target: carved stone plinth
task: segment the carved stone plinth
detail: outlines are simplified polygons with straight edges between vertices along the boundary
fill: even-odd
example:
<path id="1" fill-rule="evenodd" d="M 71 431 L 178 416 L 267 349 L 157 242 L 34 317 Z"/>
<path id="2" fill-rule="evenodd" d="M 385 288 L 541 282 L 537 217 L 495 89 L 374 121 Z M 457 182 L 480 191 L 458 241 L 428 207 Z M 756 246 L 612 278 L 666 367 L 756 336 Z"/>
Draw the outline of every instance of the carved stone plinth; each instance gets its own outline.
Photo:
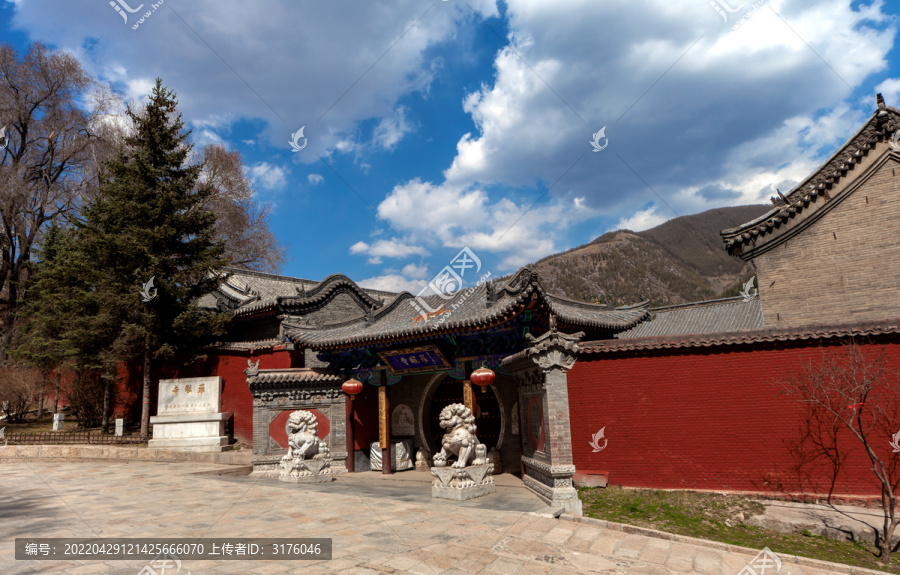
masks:
<path id="1" fill-rule="evenodd" d="M 493 465 L 488 463 L 481 465 L 468 466 L 463 468 L 445 467 L 431 467 L 431 473 L 434 478 L 432 484 L 432 497 L 460 501 L 471 499 L 492 493 L 497 491 L 492 477 Z"/>
<path id="2" fill-rule="evenodd" d="M 280 481 L 295 483 L 310 483 L 329 482 L 335 480 L 331 473 L 331 468 L 332 458 L 326 458 L 301 459 L 297 458 L 292 459 L 285 456 L 281 461 L 282 470 L 279 476 Z"/>

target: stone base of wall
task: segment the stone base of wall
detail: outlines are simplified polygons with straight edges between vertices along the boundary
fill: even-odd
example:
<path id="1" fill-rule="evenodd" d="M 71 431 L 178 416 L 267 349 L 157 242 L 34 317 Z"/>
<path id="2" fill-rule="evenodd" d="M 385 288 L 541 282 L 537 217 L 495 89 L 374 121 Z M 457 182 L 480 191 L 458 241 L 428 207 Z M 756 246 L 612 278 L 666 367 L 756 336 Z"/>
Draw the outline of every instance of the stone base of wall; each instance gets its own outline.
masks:
<path id="1" fill-rule="evenodd" d="M 250 465 L 252 454 L 248 451 L 204 452 L 194 452 L 131 446 L 25 445 L 16 446 L 8 445 L 0 448 L 0 463 L 11 463 L 25 459 L 29 460 L 51 458 L 69 461 L 96 460 L 182 462 L 191 462 L 236 465 Z"/>
<path id="2" fill-rule="evenodd" d="M 582 515 L 582 503 L 578 497 L 578 493 L 572 485 L 572 478 L 576 468 L 572 465 L 561 465 L 553 466 L 531 458 L 522 456 L 522 461 L 525 468 L 525 474 L 522 478 L 525 485 L 549 505 L 561 507 L 567 512 L 574 515 Z"/>

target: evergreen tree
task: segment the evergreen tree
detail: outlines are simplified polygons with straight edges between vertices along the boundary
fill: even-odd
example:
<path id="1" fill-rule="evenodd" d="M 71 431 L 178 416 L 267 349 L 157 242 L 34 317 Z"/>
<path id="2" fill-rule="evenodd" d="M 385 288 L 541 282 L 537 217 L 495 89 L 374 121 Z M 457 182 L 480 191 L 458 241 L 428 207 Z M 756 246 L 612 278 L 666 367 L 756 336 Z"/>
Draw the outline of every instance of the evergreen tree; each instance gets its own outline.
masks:
<path id="1" fill-rule="evenodd" d="M 104 362 L 137 359 L 142 364 L 143 387 L 141 433 L 145 438 L 149 432 L 151 375 L 158 360 L 189 356 L 193 351 L 222 334 L 227 315 L 200 311 L 196 304 L 198 298 L 212 291 L 220 281 L 219 270 L 226 264 L 223 245 L 215 241 L 215 217 L 204 206 L 211 190 L 197 183 L 202 166 L 188 163 L 191 149 L 174 94 L 158 78 L 147 105 L 137 112 L 129 107 L 127 114 L 132 123 L 131 133 L 118 157 L 107 163 L 105 178 L 96 197 L 83 209 L 84 223 L 78 231 L 78 241 L 84 254 L 96 269 L 97 279 L 93 292 L 103 316 L 116 333 Z"/>
<path id="2" fill-rule="evenodd" d="M 114 373 L 115 364 L 107 350 L 115 340 L 119 327 L 100 306 L 97 291 L 93 288 L 98 278 L 97 269 L 84 255 L 72 230 L 65 230 L 53 223 L 48 229 L 39 251 L 37 262 L 31 266 L 24 299 L 23 328 L 15 340 L 12 355 L 38 368 L 46 380 L 51 371 L 56 371 L 56 388 L 53 412 L 57 412 L 60 380 L 63 371 L 80 375 L 73 380 L 79 381 L 91 379 L 87 374 L 101 370 Z M 107 385 L 102 422 L 105 430 L 108 424 L 111 399 Z"/>

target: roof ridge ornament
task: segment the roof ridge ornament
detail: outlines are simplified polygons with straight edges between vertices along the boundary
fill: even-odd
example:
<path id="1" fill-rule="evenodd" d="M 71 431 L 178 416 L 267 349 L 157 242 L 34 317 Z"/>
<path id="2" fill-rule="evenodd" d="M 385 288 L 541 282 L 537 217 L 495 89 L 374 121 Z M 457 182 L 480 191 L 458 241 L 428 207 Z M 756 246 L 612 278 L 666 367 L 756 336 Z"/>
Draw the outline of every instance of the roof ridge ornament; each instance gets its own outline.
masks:
<path id="1" fill-rule="evenodd" d="M 544 370 L 559 369 L 566 371 L 572 368 L 581 349 L 577 342 L 584 336 L 584 332 L 579 332 L 572 334 L 567 334 L 556 331 L 554 324 L 553 329 L 536 338 L 529 333 L 524 336 L 530 345 L 525 350 L 525 355 Z"/>
<path id="2" fill-rule="evenodd" d="M 248 378 L 252 378 L 257 376 L 259 372 L 259 368 L 260 360 L 258 360 L 254 363 L 252 360 L 248 359 L 248 367 L 243 371 Z"/>
<path id="3" fill-rule="evenodd" d="M 882 94 L 881 93 L 877 93 L 876 97 L 878 108 L 885 108 L 886 106 L 885 101 Z"/>

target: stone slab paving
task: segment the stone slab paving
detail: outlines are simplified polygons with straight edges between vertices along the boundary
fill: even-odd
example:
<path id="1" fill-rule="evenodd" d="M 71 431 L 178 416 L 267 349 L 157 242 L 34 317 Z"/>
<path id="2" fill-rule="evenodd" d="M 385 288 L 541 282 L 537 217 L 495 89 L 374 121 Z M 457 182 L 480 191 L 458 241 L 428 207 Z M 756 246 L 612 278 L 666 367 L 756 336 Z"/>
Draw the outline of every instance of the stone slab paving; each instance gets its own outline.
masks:
<path id="1" fill-rule="evenodd" d="M 498 476 L 498 493 L 482 501 L 454 502 L 430 499 L 428 480 L 412 472 L 387 478 L 365 473 L 346 476 L 328 485 L 292 485 L 269 479 L 204 475 L 196 472 L 217 470 L 217 465 L 192 463 L 23 461 L 0 466 L 0 571 L 3 575 L 36 573 L 136 575 L 147 563 L 142 561 L 15 561 L 13 539 L 19 537 L 333 537 L 332 561 L 185 561 L 179 574 L 169 568 L 164 575 L 233 574 L 267 575 L 280 573 L 373 575 L 389 573 L 426 575 L 483 574 L 487 575 L 570 574 L 737 574 L 754 556 L 534 515 L 528 511 L 542 509 L 514 476 Z M 787 563 L 777 575 L 821 575 L 832 572 Z"/>

